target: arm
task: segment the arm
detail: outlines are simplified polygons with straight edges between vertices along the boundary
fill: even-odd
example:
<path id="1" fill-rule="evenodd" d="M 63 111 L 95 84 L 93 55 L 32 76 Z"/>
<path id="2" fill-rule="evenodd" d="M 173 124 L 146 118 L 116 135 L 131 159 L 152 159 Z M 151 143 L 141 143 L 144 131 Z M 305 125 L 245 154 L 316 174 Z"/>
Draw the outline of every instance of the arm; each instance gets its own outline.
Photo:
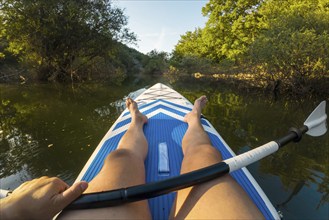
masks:
<path id="1" fill-rule="evenodd" d="M 20 219 L 24 218 L 35 219 L 50 219 L 53 217 L 71 202 L 82 194 L 88 186 L 88 183 L 84 182 L 79 182 L 70 187 L 64 182 L 58 178 L 41 177 L 41 178 L 26 182 L 19 187 L 9 196 L 0 200 L 0 219 Z"/>

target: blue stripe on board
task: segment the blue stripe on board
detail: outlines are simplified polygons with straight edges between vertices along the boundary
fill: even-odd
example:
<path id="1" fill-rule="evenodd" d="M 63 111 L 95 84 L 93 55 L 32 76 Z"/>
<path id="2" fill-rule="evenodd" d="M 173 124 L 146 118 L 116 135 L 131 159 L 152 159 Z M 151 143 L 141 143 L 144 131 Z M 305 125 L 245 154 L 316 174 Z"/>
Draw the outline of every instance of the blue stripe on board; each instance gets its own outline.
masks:
<path id="1" fill-rule="evenodd" d="M 116 124 L 115 128 L 112 130 L 114 131 L 119 128 L 124 126 L 130 123 L 131 122 L 131 118 L 132 117 L 128 118 Z"/>
<path id="2" fill-rule="evenodd" d="M 182 139 L 187 129 L 187 124 L 162 113 L 159 113 L 148 120 L 148 122 L 144 127 L 144 132 L 147 139 L 149 148 L 148 155 L 145 162 L 146 176 L 146 182 L 153 182 L 179 175 L 183 156 L 181 146 Z M 109 139 L 105 142 L 85 174 L 82 179 L 90 182 L 97 174 L 100 170 L 106 157 L 111 151 L 115 150 L 121 138 L 125 132 L 123 132 Z M 266 219 L 274 219 L 264 202 L 245 174 L 241 170 L 237 170 L 232 175 L 248 194 L 263 214 Z M 153 219 L 168 219 L 170 212 L 176 193 L 171 193 L 156 198 L 150 199 L 149 203 Z M 164 141 L 168 147 L 170 172 L 169 176 L 163 176 L 158 174 L 158 144 Z M 226 148 L 219 138 L 215 135 L 208 133 L 208 134 L 213 145 L 222 152 L 221 153 L 224 160 L 233 156 L 230 153 Z"/>
<path id="3" fill-rule="evenodd" d="M 95 158 L 92 162 L 88 169 L 82 178 L 82 180 L 89 182 L 98 174 L 102 167 L 105 159 L 107 155 L 111 152 L 116 149 L 118 144 L 121 139 L 121 138 L 125 132 L 123 132 L 111 138 L 106 141 L 105 142 L 98 153 Z"/>
<path id="4" fill-rule="evenodd" d="M 206 120 L 201 118 L 201 124 L 205 125 L 206 126 L 210 127 L 210 126 Z"/>
<path id="5" fill-rule="evenodd" d="M 184 106 L 174 103 L 171 102 L 166 100 L 160 100 L 163 101 L 165 103 L 170 104 L 176 107 L 184 109 L 190 111 L 193 109 L 185 106 Z"/>

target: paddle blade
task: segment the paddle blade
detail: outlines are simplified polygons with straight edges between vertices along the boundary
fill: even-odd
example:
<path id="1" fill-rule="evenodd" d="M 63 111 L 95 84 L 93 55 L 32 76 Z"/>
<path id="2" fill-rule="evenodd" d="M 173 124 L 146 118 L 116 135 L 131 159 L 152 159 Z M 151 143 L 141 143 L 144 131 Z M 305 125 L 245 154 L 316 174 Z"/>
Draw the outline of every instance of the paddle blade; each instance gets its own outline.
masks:
<path id="1" fill-rule="evenodd" d="M 9 195 L 7 194 L 11 192 L 7 190 L 0 189 L 0 199 L 4 198 L 8 196 Z"/>
<path id="2" fill-rule="evenodd" d="M 325 111 L 326 109 L 326 101 L 322 101 L 316 108 L 309 116 L 304 123 L 304 125 L 308 127 L 308 132 L 305 133 L 311 136 L 320 136 L 326 133 L 327 129 L 327 120 L 326 122 L 327 116 Z"/>

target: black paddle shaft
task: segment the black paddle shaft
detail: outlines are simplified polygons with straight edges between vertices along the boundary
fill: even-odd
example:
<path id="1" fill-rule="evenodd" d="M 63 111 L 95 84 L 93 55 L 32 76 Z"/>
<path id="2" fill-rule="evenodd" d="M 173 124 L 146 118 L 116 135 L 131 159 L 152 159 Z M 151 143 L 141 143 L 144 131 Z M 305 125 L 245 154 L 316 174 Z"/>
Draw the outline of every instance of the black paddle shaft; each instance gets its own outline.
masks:
<path id="1" fill-rule="evenodd" d="M 285 136 L 279 139 L 275 140 L 279 147 L 280 148 L 292 141 L 297 142 L 299 142 L 301 139 L 303 134 L 307 132 L 309 130 L 307 126 L 304 125 L 304 126 L 298 129 L 293 127 L 289 129 L 289 133 Z"/>
<path id="2" fill-rule="evenodd" d="M 120 205 L 120 204 L 138 201 L 155 197 L 175 191 L 192 186 L 209 181 L 229 173 L 229 166 L 225 162 L 221 162 L 211 166 L 194 171 L 161 181 L 155 182 L 114 190 L 109 191 L 86 194 L 81 195 L 78 199 L 65 208 L 65 210 L 76 209 L 86 209 L 106 207 Z"/>
<path id="3" fill-rule="evenodd" d="M 222 176 L 230 172 L 229 165 L 224 162 L 221 162 L 216 164 L 194 171 L 161 181 L 155 182 L 124 188 L 108 191 L 85 194 L 81 195 L 78 199 L 65 208 L 65 210 L 78 209 L 88 209 L 115 206 L 127 203 L 138 201 L 155 197 L 192 186 L 209 181 Z M 279 147 L 281 147 L 292 141 L 297 142 L 301 140 L 302 135 L 308 131 L 308 126 L 304 126 L 298 129 L 292 127 L 287 135 L 275 141 Z"/>

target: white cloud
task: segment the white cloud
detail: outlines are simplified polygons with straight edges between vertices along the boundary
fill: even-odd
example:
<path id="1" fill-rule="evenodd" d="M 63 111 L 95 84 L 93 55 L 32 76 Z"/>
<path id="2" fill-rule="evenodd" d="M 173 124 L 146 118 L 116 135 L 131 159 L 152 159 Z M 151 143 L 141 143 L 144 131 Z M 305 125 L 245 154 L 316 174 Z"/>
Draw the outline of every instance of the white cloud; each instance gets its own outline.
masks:
<path id="1" fill-rule="evenodd" d="M 153 37 L 156 38 L 154 37 L 158 37 L 162 35 L 163 34 L 163 30 L 165 30 L 165 28 L 163 28 L 162 27 L 161 32 L 148 33 L 144 34 L 139 34 L 138 36 L 142 38 L 151 37 L 149 38 Z M 164 32 L 165 36 L 176 36 L 181 34 L 177 32 L 165 32 L 167 31 Z"/>
<path id="2" fill-rule="evenodd" d="M 163 27 L 157 32 L 152 32 L 136 33 L 139 40 L 138 39 L 137 45 L 129 45 L 136 49 L 146 54 L 147 53 L 154 49 L 158 51 L 172 52 L 172 50 L 177 43 L 180 38 L 181 33 L 180 33 L 176 31 L 170 30 L 170 28 Z"/>

